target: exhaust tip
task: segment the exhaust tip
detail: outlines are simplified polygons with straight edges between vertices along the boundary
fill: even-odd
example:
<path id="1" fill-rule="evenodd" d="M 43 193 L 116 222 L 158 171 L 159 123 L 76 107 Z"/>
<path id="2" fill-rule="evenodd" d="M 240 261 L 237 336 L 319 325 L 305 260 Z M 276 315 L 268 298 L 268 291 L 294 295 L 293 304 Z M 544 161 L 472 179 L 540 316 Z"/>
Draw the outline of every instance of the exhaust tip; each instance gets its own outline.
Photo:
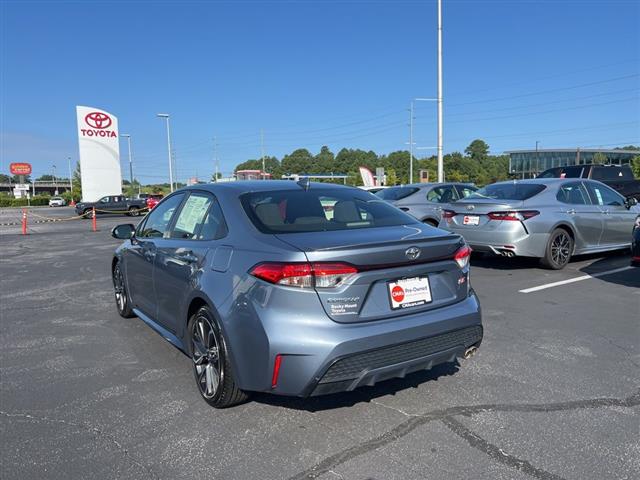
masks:
<path id="1" fill-rule="evenodd" d="M 477 351 L 478 350 L 476 346 L 471 346 L 465 350 L 463 357 L 464 359 L 468 359 L 475 355 Z"/>

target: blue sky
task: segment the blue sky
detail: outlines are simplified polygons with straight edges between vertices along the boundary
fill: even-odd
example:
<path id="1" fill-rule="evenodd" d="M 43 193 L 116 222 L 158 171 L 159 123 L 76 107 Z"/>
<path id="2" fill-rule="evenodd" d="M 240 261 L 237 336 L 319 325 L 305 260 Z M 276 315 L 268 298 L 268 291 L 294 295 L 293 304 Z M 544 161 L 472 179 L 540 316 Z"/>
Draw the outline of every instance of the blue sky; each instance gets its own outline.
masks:
<path id="1" fill-rule="evenodd" d="M 135 174 L 145 183 L 164 181 L 168 175 L 164 124 L 155 113 L 170 112 L 179 179 L 195 175 L 207 178 L 213 170 L 213 139 L 216 135 L 221 169 L 229 173 L 238 162 L 260 156 L 260 129 L 264 130 L 265 154 L 279 156 L 301 147 L 317 152 L 325 144 L 336 152 L 343 147 L 371 149 L 381 153 L 407 148 L 409 99 L 436 95 L 436 1 L 274 1 L 36 2 L 4 0 L 1 5 L 2 173 L 10 162 L 32 162 L 36 176 L 51 172 L 53 164 L 66 173 L 66 158 L 78 159 L 75 125 L 75 104 L 103 108 L 119 116 L 120 132 L 132 134 Z M 461 151 L 475 138 L 485 138 L 493 152 L 533 147 L 538 139 L 542 148 L 608 146 L 640 142 L 640 3 L 634 0 L 568 1 L 444 1 L 444 60 L 445 152 Z M 436 145 L 435 104 L 420 101 L 416 107 L 415 140 L 419 147 Z M 120 147 L 123 166 L 127 159 L 124 142 Z"/>

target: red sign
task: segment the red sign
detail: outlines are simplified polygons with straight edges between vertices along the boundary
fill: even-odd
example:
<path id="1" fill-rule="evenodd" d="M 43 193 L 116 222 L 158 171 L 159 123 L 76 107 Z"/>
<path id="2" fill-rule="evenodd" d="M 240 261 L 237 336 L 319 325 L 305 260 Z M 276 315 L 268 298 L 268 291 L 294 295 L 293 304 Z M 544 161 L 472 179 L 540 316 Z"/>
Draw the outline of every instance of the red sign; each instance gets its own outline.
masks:
<path id="1" fill-rule="evenodd" d="M 10 166 L 10 173 L 14 175 L 30 175 L 32 172 L 32 168 L 31 164 L 27 163 L 11 163 Z"/>
<path id="2" fill-rule="evenodd" d="M 403 301 L 405 296 L 405 292 L 403 288 L 397 285 L 392 288 L 391 294 L 395 302 L 399 303 Z"/>

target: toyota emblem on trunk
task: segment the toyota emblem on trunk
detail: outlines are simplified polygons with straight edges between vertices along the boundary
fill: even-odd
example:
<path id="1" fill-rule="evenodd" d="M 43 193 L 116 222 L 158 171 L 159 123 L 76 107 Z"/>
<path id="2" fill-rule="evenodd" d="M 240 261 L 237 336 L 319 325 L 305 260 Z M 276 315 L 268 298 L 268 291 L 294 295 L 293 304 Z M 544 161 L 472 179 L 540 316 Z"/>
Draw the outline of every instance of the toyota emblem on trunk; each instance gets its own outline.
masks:
<path id="1" fill-rule="evenodd" d="M 405 252 L 405 254 L 408 259 L 413 260 L 417 259 L 420 255 L 421 254 L 421 250 L 417 247 L 409 247 Z"/>
<path id="2" fill-rule="evenodd" d="M 473 205 L 467 205 L 467 210 L 472 210 L 476 207 Z"/>

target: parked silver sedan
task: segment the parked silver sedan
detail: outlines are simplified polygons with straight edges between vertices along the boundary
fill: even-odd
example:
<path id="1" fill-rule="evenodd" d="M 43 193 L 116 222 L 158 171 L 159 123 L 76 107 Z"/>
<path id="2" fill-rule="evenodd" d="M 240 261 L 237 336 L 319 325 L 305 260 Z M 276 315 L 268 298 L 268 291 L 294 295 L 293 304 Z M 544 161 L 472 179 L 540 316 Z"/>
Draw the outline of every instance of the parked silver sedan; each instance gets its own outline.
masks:
<path id="1" fill-rule="evenodd" d="M 443 209 L 451 208 L 451 203 L 467 197 L 479 189 L 471 184 L 461 183 L 445 183 L 441 184 L 431 183 L 418 183 L 392 187 L 376 192 L 377 196 L 391 203 L 421 221 L 434 226 L 438 226 Z"/>
<path id="2" fill-rule="evenodd" d="M 462 235 L 475 251 L 490 252 L 508 257 L 521 256 L 540 258 L 545 268 L 560 269 L 566 266 L 572 255 L 628 248 L 635 219 L 640 210 L 635 199 L 626 199 L 611 188 L 597 181 L 582 179 L 533 179 L 497 183 L 484 187 L 468 197 L 455 203 L 451 209 L 444 210 L 439 227 Z"/>

